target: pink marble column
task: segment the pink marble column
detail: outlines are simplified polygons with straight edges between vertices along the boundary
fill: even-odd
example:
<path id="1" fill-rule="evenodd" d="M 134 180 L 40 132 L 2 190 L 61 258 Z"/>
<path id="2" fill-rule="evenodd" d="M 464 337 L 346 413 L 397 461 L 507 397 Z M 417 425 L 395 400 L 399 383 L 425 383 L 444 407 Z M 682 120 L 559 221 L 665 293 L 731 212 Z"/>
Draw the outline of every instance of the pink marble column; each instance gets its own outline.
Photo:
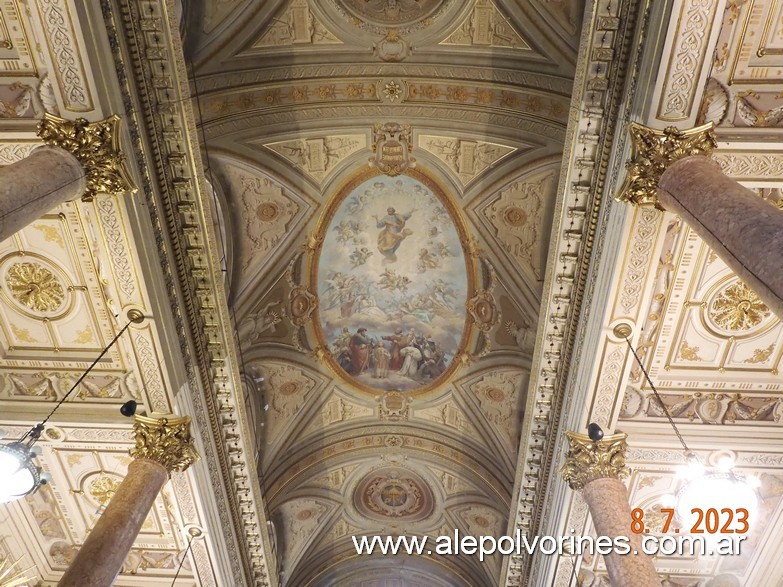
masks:
<path id="1" fill-rule="evenodd" d="M 588 436 L 568 431 L 569 451 L 561 471 L 564 478 L 571 488 L 580 491 L 587 504 L 598 536 L 606 536 L 613 539 L 619 536 L 630 538 L 630 553 L 623 555 L 612 553 L 604 556 L 610 582 L 613 587 L 661 587 L 661 581 L 657 574 L 651 558 L 641 550 L 641 536 L 634 534 L 631 529 L 632 518 L 625 485 L 621 479 L 627 474 L 624 458 L 627 447 L 625 434 L 614 434 L 597 441 L 591 440 Z"/>
<path id="2" fill-rule="evenodd" d="M 626 485 L 621 481 L 613 478 L 599 478 L 587 484 L 582 490 L 582 495 L 588 506 L 598 536 L 629 536 L 631 552 L 627 555 L 609 554 L 604 556 L 610 582 L 613 586 L 660 587 L 661 582 L 657 575 L 651 558 L 642 552 L 641 536 L 631 531 L 631 509 L 628 502 Z"/>
<path id="3" fill-rule="evenodd" d="M 0 167 L 0 241 L 4 240 L 40 217 L 63 202 L 79 198 L 84 193 L 87 184 L 85 172 L 76 157 L 62 148 L 44 145 L 35 149 L 28 157 L 9 165 Z"/>
<path id="4" fill-rule="evenodd" d="M 136 459 L 129 465 L 128 473 L 58 584 L 59 587 L 108 587 L 113 584 L 123 565 L 137 536 L 157 497 L 172 471 L 183 471 L 198 459 L 189 432 L 190 419 L 173 417 L 151 418 L 137 415 L 134 426 L 136 447 L 129 452 Z"/>
<path id="5" fill-rule="evenodd" d="M 154 461 L 143 459 L 136 459 L 129 466 L 127 475 L 117 489 L 109 504 L 88 536 L 73 562 L 67 570 L 59 583 L 59 587 L 106 587 L 112 585 L 124 562 L 160 490 L 168 479 L 168 471 L 164 466 Z"/>
<path id="6" fill-rule="evenodd" d="M 657 197 L 661 206 L 665 209 L 679 215 L 758 296 L 778 317 L 783 319 L 783 262 L 780 255 L 783 250 L 783 211 L 769 204 L 753 192 L 724 174 L 717 163 L 704 156 L 695 155 L 680 159 L 670 164 L 659 180 Z"/>

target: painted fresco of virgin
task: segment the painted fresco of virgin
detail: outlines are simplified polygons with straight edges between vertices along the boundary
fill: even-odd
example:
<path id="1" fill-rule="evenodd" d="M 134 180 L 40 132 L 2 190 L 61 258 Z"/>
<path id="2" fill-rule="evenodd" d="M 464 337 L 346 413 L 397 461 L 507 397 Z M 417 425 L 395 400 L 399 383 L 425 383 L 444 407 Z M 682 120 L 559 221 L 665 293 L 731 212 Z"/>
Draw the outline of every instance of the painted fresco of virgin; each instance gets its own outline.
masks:
<path id="1" fill-rule="evenodd" d="M 401 176 L 393 180 L 374 176 L 345 191 L 323 230 L 324 238 L 318 261 L 319 322 L 334 365 L 354 382 L 366 388 L 404 391 L 413 390 L 429 385 L 444 374 L 459 350 L 466 319 L 465 301 L 468 297 L 468 273 L 457 228 L 438 195 L 413 176 Z"/>
<path id="2" fill-rule="evenodd" d="M 377 215 L 373 216 L 376 221 L 376 226 L 381 230 L 378 236 L 377 243 L 378 249 L 384 257 L 384 263 L 397 262 L 396 252 L 403 240 L 414 232 L 410 229 L 405 227 L 406 223 L 417 209 L 413 208 L 409 213 L 399 213 L 392 207 L 387 207 L 387 215 L 379 219 Z"/>

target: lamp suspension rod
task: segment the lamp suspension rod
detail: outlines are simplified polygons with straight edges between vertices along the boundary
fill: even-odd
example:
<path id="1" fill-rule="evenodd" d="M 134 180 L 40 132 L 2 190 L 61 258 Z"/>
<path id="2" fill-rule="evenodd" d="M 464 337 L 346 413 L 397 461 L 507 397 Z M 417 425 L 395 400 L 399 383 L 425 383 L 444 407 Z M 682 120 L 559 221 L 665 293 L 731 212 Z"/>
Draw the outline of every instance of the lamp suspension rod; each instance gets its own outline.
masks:
<path id="1" fill-rule="evenodd" d="M 22 442 L 37 429 L 39 434 L 43 431 L 44 426 L 56 411 L 67 399 L 71 394 L 80 384 L 91 371 L 111 348 L 114 344 L 135 320 L 131 319 L 114 337 L 109 343 L 93 361 L 92 363 L 73 385 L 69 390 L 59 401 L 43 421 L 27 432 L 18 442 Z"/>
<path id="2" fill-rule="evenodd" d="M 678 439 L 688 456 L 693 454 L 687 445 L 676 425 L 666 405 L 663 401 L 656 387 L 653 383 L 637 352 L 632 345 L 630 339 L 626 335 L 625 339 L 629 348 L 633 354 L 637 363 L 641 369 L 647 382 L 652 390 L 657 401 L 666 416 Z"/>

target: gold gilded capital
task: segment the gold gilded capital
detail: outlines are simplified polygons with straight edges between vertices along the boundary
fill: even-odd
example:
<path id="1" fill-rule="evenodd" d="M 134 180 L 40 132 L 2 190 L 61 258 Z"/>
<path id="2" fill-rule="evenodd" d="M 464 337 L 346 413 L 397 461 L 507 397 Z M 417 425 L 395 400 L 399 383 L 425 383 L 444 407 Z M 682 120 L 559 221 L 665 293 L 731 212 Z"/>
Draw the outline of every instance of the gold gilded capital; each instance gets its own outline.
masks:
<path id="1" fill-rule="evenodd" d="M 565 462 L 560 471 L 564 479 L 572 489 L 578 490 L 583 488 L 591 481 L 602 478 L 610 478 L 621 479 L 627 475 L 628 471 L 625 466 L 625 452 L 627 448 L 626 434 L 622 433 L 606 436 L 601 441 L 592 441 L 589 436 L 568 431 L 566 435 L 569 441 L 569 450 Z"/>
<path id="2" fill-rule="evenodd" d="M 135 415 L 134 430 L 136 445 L 129 453 L 133 458 L 152 460 L 164 466 L 169 472 L 185 470 L 199 459 L 190 434 L 190 417 L 171 417 L 153 418 Z"/>
<path id="3" fill-rule="evenodd" d="M 638 205 L 653 205 L 662 210 L 657 198 L 658 182 L 664 172 L 673 162 L 686 156 L 697 155 L 709 156 L 717 146 L 717 140 L 713 129 L 715 125 L 711 122 L 705 125 L 682 131 L 671 125 L 662 131 L 650 128 L 637 123 L 630 123 L 629 127 L 632 143 L 632 155 L 626 165 L 627 169 L 626 179 L 616 198 L 617 200 Z"/>
<path id="4" fill-rule="evenodd" d="M 120 118 L 115 115 L 100 121 L 90 123 L 85 119 L 68 120 L 46 113 L 38 126 L 38 135 L 45 143 L 65 149 L 76 157 L 84 169 L 88 186 L 81 200 L 90 201 L 99 193 L 135 192 L 136 188 L 125 163 L 125 159 L 120 150 L 119 129 Z"/>

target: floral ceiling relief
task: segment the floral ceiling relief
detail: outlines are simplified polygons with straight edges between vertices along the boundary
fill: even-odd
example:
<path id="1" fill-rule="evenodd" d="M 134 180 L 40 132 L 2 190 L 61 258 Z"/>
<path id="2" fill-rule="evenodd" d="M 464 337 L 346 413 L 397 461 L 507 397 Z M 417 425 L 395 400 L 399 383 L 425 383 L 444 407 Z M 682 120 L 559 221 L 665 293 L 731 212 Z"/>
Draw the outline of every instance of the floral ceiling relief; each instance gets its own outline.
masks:
<path id="1" fill-rule="evenodd" d="M 463 243 L 468 242 L 463 224 L 455 208 L 434 182 L 419 172 L 409 171 L 407 175 L 392 177 L 365 174 L 351 182 L 337 195 L 323 217 L 318 231 L 319 243 L 311 278 L 317 283 L 318 301 L 316 327 L 322 354 L 336 372 L 362 390 L 427 391 L 445 379 L 456 368 L 455 358 L 466 349 L 466 302 L 473 288 L 473 259 L 464 254 Z"/>

